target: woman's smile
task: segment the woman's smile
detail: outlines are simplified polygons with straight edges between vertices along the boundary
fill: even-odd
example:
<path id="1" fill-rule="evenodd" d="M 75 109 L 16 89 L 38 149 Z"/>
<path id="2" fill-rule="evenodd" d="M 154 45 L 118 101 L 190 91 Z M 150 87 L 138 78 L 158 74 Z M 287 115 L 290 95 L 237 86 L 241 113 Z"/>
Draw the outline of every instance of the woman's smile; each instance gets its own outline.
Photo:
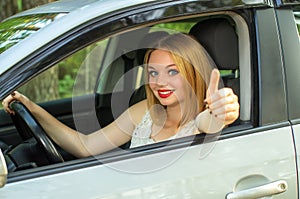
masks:
<path id="1" fill-rule="evenodd" d="M 159 92 L 158 93 L 159 97 L 163 98 L 167 98 L 172 95 L 174 91 L 173 90 L 161 89 L 157 91 Z"/>

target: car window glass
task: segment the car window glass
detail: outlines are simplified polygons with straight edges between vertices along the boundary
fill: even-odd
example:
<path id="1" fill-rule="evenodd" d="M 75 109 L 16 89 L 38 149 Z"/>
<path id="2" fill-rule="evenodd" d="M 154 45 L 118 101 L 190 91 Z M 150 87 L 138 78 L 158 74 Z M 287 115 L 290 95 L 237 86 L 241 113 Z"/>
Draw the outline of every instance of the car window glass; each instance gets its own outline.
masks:
<path id="1" fill-rule="evenodd" d="M 0 24 L 0 54 L 6 50 L 24 39 L 42 28 L 46 26 L 55 20 L 65 15 L 64 13 L 55 13 L 51 14 L 41 14 L 25 16 L 14 18 L 4 21 Z"/>
<path id="2" fill-rule="evenodd" d="M 105 52 L 108 41 L 107 39 L 93 44 L 75 53 L 39 75 L 23 86 L 18 90 L 24 94 L 30 97 L 33 101 L 38 102 L 43 102 L 60 99 L 67 98 L 74 96 L 78 96 L 93 93 L 97 79 L 98 72 L 100 68 L 103 56 Z"/>
<path id="3" fill-rule="evenodd" d="M 299 35 L 300 35 L 300 10 L 296 11 L 294 11 L 294 14 L 297 27 Z"/>

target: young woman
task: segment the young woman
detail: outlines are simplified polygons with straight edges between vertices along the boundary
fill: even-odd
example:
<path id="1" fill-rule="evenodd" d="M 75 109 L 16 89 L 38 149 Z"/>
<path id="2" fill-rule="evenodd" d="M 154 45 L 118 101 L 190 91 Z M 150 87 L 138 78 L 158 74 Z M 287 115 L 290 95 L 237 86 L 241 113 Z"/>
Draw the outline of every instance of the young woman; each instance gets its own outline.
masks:
<path id="1" fill-rule="evenodd" d="M 113 122 L 104 128 L 90 134 L 86 135 L 76 131 L 63 124 L 39 106 L 18 92 L 15 92 L 4 99 L 2 103 L 6 111 L 11 114 L 15 113 L 8 107 L 12 101 L 17 100 L 21 102 L 31 111 L 33 115 L 39 122 L 50 137 L 65 150 L 77 157 L 85 157 L 102 153 L 128 142 L 131 138 L 131 148 L 142 145 L 199 133 L 214 133 L 219 131 L 227 125 L 232 123 L 239 117 L 239 105 L 237 97 L 230 88 L 226 88 L 218 89 L 220 75 L 217 69 L 213 69 L 214 65 L 203 47 L 196 41 L 188 35 L 180 34 L 174 34 L 165 37 L 154 43 L 153 48 L 149 49 L 145 56 L 145 75 L 147 82 L 146 89 L 147 99 L 136 104 L 130 107 Z"/>

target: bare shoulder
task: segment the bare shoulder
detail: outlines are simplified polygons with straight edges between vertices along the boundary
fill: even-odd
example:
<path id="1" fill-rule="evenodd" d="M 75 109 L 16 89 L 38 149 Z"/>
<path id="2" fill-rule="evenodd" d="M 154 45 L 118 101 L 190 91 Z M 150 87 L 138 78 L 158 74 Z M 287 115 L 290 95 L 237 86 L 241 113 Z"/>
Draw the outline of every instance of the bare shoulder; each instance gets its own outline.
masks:
<path id="1" fill-rule="evenodd" d="M 147 100 L 143 100 L 143 101 L 137 103 L 132 106 L 128 109 L 130 116 L 132 119 L 132 120 L 135 124 L 136 125 L 140 123 L 142 119 L 146 112 L 147 108 Z"/>

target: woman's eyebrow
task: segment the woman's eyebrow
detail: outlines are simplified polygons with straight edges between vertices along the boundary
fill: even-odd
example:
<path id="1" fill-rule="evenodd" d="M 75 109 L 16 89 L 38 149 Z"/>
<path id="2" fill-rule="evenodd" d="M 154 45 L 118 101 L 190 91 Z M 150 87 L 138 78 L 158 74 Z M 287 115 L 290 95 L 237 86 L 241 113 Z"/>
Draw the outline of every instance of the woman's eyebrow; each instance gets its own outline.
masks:
<path id="1" fill-rule="evenodd" d="M 177 65 L 175 64 L 170 64 L 165 67 L 167 68 L 172 67 Z"/>
<path id="2" fill-rule="evenodd" d="M 168 68 L 176 66 L 176 64 L 168 64 L 170 65 L 166 65 L 165 68 Z M 150 68 L 151 69 L 155 69 L 155 67 L 150 65 L 148 65 L 148 70 Z M 161 66 L 163 65 L 159 65 L 157 66 Z"/>
<path id="3" fill-rule="evenodd" d="M 152 66 L 148 65 L 147 69 L 156 69 Z"/>

